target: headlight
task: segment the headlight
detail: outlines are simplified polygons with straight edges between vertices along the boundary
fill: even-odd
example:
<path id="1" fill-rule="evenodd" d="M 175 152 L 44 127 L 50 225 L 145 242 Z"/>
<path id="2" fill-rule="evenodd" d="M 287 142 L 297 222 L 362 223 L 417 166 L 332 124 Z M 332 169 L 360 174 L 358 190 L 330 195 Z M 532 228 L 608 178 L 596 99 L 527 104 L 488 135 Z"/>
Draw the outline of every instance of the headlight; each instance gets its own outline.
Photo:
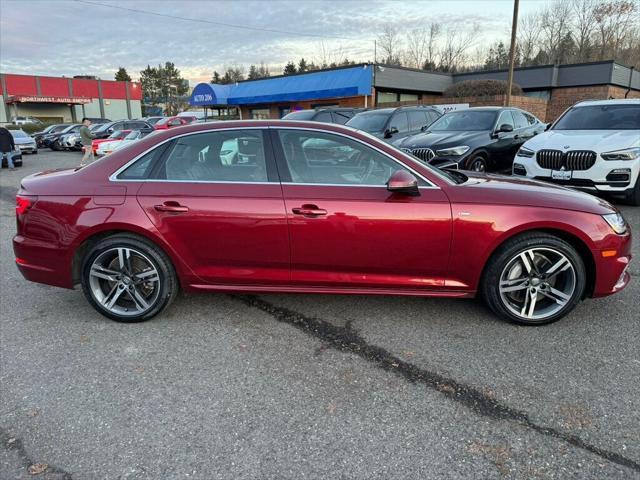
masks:
<path id="1" fill-rule="evenodd" d="M 467 146 L 461 145 L 463 146 L 458 146 L 444 149 L 440 150 L 437 150 L 436 153 L 439 156 L 458 156 L 462 155 L 467 152 L 470 148 L 471 147 Z"/>
<path id="2" fill-rule="evenodd" d="M 614 232 L 618 234 L 622 234 L 626 233 L 627 229 L 627 224 L 625 220 L 622 215 L 618 212 L 614 213 L 608 214 L 602 216 L 606 222 L 610 225 Z"/>
<path id="3" fill-rule="evenodd" d="M 521 146 L 517 153 L 517 156 L 528 158 L 530 158 L 534 156 L 535 154 L 535 152 L 531 150 Z"/>
<path id="4" fill-rule="evenodd" d="M 640 157 L 640 146 L 632 148 L 614 151 L 609 152 L 601 153 L 601 157 L 605 160 L 610 160 L 608 161 L 617 160 L 634 160 Z"/>

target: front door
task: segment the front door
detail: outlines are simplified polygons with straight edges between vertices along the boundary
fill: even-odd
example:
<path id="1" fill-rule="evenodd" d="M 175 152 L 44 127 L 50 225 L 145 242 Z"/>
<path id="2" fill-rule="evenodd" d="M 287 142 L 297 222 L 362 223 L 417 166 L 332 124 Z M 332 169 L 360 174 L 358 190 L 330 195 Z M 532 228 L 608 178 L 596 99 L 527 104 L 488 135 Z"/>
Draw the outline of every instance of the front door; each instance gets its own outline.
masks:
<path id="1" fill-rule="evenodd" d="M 394 171 L 407 168 L 394 159 L 362 143 L 337 134 L 329 134 L 310 130 L 281 128 L 273 131 L 274 150 L 283 182 L 282 186 L 290 229 L 292 280 L 299 285 L 364 289 L 430 289 L 443 287 L 448 265 L 451 233 L 451 213 L 449 201 L 439 188 L 421 179 L 420 196 L 394 195 L 386 189 L 386 182 Z"/>
<path id="2" fill-rule="evenodd" d="M 265 147 L 265 135 L 260 129 L 238 129 L 196 133 L 176 138 L 168 145 L 148 178 L 138 191 L 138 201 L 159 232 L 198 276 L 206 282 L 228 285 L 239 284 L 245 285 L 288 284 L 290 279 L 289 242 L 287 222 L 281 190 L 270 149 Z"/>

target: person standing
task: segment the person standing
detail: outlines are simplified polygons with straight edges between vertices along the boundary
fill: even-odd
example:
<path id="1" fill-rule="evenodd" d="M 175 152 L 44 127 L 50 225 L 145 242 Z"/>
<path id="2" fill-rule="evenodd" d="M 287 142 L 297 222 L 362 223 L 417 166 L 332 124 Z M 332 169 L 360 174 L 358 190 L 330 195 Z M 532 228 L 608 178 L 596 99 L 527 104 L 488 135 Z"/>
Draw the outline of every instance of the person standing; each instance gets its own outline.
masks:
<path id="1" fill-rule="evenodd" d="M 15 143 L 14 139 L 9 130 L 3 127 L 0 127 L 0 167 L 5 156 L 7 159 L 7 164 L 9 169 L 13 171 L 14 167 L 13 159 L 15 148 Z"/>
<path id="2" fill-rule="evenodd" d="M 95 135 L 88 129 L 92 122 L 86 117 L 82 119 L 82 125 L 79 131 L 81 142 L 84 148 L 84 154 L 81 161 L 80 166 L 84 166 L 87 162 L 91 163 L 94 159 L 92 146 L 92 142 L 95 137 Z"/>

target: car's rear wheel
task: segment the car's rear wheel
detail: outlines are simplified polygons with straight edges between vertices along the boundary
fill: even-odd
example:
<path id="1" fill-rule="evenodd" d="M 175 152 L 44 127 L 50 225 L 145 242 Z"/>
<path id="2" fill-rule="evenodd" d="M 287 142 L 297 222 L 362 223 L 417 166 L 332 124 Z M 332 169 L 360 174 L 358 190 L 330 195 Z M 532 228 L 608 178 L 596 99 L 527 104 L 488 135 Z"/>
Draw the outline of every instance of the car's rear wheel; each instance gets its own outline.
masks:
<path id="1" fill-rule="evenodd" d="M 117 234 L 99 241 L 89 250 L 83 261 L 81 281 L 84 294 L 93 307 L 100 313 L 116 321 L 130 323 L 148 320 L 167 308 L 177 294 L 178 284 L 175 272 L 170 260 L 163 251 L 151 243 L 139 237 L 126 234 Z"/>
<path id="2" fill-rule="evenodd" d="M 509 321 L 524 325 L 543 325 L 559 320 L 571 311 L 581 301 L 586 285 L 586 270 L 582 259 L 574 247 L 565 241 L 555 236 L 542 233 L 532 233 L 516 237 L 506 242 L 490 259 L 483 278 L 481 288 L 483 296 L 487 304 L 497 315 Z"/>

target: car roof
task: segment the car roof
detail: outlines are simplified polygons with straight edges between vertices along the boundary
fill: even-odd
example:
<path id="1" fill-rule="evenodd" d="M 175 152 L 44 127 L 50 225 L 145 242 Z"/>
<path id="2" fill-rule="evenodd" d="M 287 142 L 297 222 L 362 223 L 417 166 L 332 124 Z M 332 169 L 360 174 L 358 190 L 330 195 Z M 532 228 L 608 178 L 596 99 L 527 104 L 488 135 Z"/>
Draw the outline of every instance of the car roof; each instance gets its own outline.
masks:
<path id="1" fill-rule="evenodd" d="M 577 102 L 574 106 L 577 107 L 589 106 L 606 105 L 633 105 L 640 106 L 640 99 L 609 99 L 605 100 L 589 100 Z"/>

